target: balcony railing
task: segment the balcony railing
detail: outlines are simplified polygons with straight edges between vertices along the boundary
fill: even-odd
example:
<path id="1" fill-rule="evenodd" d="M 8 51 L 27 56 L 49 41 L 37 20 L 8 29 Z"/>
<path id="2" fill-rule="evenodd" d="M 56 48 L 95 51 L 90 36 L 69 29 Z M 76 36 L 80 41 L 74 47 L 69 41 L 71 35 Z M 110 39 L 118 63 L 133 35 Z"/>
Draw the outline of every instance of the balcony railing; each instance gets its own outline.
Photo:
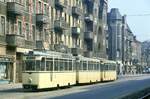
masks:
<path id="1" fill-rule="evenodd" d="M 84 34 L 85 41 L 86 40 L 92 40 L 93 38 L 93 32 L 89 31 L 86 31 Z"/>
<path id="2" fill-rule="evenodd" d="M 55 20 L 54 22 L 54 26 L 55 30 L 61 30 L 61 31 L 67 28 L 68 26 L 64 19 L 58 19 L 60 20 Z"/>
<path id="3" fill-rule="evenodd" d="M 84 54 L 85 57 L 92 57 L 93 55 L 92 51 L 85 51 Z"/>
<path id="4" fill-rule="evenodd" d="M 9 15 L 23 15 L 24 10 L 24 6 L 19 3 L 15 2 L 7 2 L 7 11 Z"/>
<path id="5" fill-rule="evenodd" d="M 42 23 L 40 24 L 45 24 L 49 22 L 48 16 L 43 14 L 36 14 L 36 21 L 38 24 Z"/>
<path id="6" fill-rule="evenodd" d="M 81 32 L 80 28 L 78 27 L 72 27 L 72 35 L 75 36 L 79 36 Z"/>
<path id="7" fill-rule="evenodd" d="M 35 45 L 34 41 L 25 40 L 25 48 L 32 49 L 36 48 L 35 47 Z"/>
<path id="8" fill-rule="evenodd" d="M 1 35 L 0 36 L 0 44 L 6 44 L 6 37 Z"/>
<path id="9" fill-rule="evenodd" d="M 54 47 L 55 51 L 60 52 L 67 53 L 68 51 L 68 47 L 63 44 L 54 44 Z"/>
<path id="10" fill-rule="evenodd" d="M 72 14 L 78 16 L 80 16 L 82 13 L 81 9 L 77 6 L 73 6 L 72 9 Z"/>
<path id="11" fill-rule="evenodd" d="M 81 49 L 77 47 L 76 48 L 72 48 L 71 51 L 71 52 L 73 56 L 77 56 L 81 53 Z"/>
<path id="12" fill-rule="evenodd" d="M 45 49 L 43 50 L 49 50 L 49 43 L 42 40 L 37 40 L 36 43 L 36 48 L 39 49 L 43 49 L 41 50 Z"/>
<path id="13" fill-rule="evenodd" d="M 55 7 L 57 8 L 61 8 L 61 9 L 65 8 L 66 5 L 64 1 L 63 3 L 62 0 L 55 0 Z"/>
<path id="14" fill-rule="evenodd" d="M 85 18 L 84 16 L 86 22 L 93 22 L 93 15 L 91 14 L 85 14 Z"/>
<path id="15" fill-rule="evenodd" d="M 13 34 L 7 34 L 6 37 L 6 41 L 8 46 L 19 47 L 24 47 L 25 46 L 25 42 L 24 37 L 19 35 Z"/>

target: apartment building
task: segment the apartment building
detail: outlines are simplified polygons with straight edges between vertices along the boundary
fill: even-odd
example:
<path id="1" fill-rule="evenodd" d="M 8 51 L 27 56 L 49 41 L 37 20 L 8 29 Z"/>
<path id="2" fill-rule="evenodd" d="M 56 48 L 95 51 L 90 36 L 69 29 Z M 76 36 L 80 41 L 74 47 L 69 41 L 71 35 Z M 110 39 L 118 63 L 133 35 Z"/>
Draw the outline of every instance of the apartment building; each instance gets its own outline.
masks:
<path id="1" fill-rule="evenodd" d="M 101 57 L 106 58 L 106 42 L 107 20 L 107 0 L 0 0 L 0 81 L 19 82 L 21 82 L 22 77 L 21 75 L 22 69 L 23 55 L 28 52 L 34 50 L 41 50 L 39 51 L 49 50 L 53 51 L 73 54 L 74 56 L 81 55 L 88 57 Z"/>

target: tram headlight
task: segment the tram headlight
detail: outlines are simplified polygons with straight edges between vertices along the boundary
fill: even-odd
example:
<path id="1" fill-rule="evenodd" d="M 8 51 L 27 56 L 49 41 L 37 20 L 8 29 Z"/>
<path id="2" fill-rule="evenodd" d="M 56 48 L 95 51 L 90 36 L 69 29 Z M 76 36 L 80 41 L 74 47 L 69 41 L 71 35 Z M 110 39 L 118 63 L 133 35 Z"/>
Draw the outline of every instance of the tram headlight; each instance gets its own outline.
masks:
<path id="1" fill-rule="evenodd" d="M 28 78 L 28 83 L 32 84 L 30 83 L 32 83 L 32 78 Z"/>

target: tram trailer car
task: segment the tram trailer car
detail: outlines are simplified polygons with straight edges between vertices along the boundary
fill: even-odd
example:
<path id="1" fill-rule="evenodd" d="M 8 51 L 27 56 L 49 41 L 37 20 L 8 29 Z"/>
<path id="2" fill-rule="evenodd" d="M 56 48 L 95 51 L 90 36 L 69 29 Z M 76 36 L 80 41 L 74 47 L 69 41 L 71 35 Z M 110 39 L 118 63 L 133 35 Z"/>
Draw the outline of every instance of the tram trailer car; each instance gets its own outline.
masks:
<path id="1" fill-rule="evenodd" d="M 102 64 L 101 65 L 101 81 L 112 81 L 117 79 L 116 65 L 116 62 L 108 60 L 103 60 Z"/>
<path id="2" fill-rule="evenodd" d="M 76 66 L 78 67 L 77 70 L 77 79 L 76 79 L 78 84 L 90 83 L 95 82 L 100 82 L 101 75 L 100 74 L 100 61 L 97 59 L 88 58 L 84 57 L 79 57 L 80 65 Z"/>
<path id="3" fill-rule="evenodd" d="M 24 66 L 22 74 L 23 82 L 23 88 L 26 89 L 30 89 L 34 90 L 41 89 L 59 87 L 68 86 L 78 84 L 104 81 L 115 80 L 116 80 L 116 66 L 115 62 L 111 61 L 93 58 L 88 58 L 81 56 L 77 57 L 73 57 L 73 56 L 69 54 L 65 54 L 56 52 L 51 52 L 47 53 L 39 52 L 34 51 L 34 52 L 31 53 L 31 52 L 24 57 Z"/>

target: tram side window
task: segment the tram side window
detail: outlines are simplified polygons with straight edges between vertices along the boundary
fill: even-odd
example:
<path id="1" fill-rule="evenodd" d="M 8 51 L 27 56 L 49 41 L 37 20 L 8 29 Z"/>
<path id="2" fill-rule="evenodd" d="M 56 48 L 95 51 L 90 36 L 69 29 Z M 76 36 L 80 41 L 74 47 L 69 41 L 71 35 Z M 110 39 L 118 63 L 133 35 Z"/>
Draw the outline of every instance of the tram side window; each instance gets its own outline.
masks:
<path id="1" fill-rule="evenodd" d="M 69 71 L 72 71 L 73 69 L 72 65 L 72 61 L 70 59 L 69 62 Z"/>
<path id="2" fill-rule="evenodd" d="M 107 70 L 109 70 L 108 66 L 109 67 L 108 63 L 107 65 L 106 63 L 104 69 Z"/>
<path id="3" fill-rule="evenodd" d="M 56 58 L 54 61 L 54 70 L 57 71 L 58 71 L 58 60 Z"/>
<path id="4" fill-rule="evenodd" d="M 113 65 L 110 63 L 108 66 L 108 70 L 113 70 Z"/>
<path id="5" fill-rule="evenodd" d="M 115 64 L 111 64 L 111 70 L 115 70 Z"/>
<path id="6" fill-rule="evenodd" d="M 92 69 L 91 64 L 92 63 L 88 62 L 88 70 L 90 71 Z"/>
<path id="7" fill-rule="evenodd" d="M 95 63 L 94 66 L 94 70 L 98 70 L 97 63 Z"/>
<path id="8" fill-rule="evenodd" d="M 101 69 L 99 67 L 99 63 L 95 64 L 97 65 L 97 70 Z"/>
<path id="9" fill-rule="evenodd" d="M 53 61 L 47 61 L 46 64 L 46 70 L 48 71 L 52 71 L 53 69 Z"/>
<path id="10" fill-rule="evenodd" d="M 83 62 L 83 70 L 87 70 L 87 63 L 85 62 Z"/>
<path id="11" fill-rule="evenodd" d="M 83 61 L 80 61 L 80 64 L 77 66 L 79 66 L 79 70 L 83 70 Z"/>
<path id="12" fill-rule="evenodd" d="M 68 63 L 66 59 L 64 62 L 64 69 L 67 70 L 68 70 Z"/>
<path id="13" fill-rule="evenodd" d="M 41 71 L 44 71 L 45 69 L 45 58 L 43 58 L 41 62 Z"/>
<path id="14" fill-rule="evenodd" d="M 48 57 L 46 60 L 46 71 L 52 71 L 53 69 L 53 62 L 52 58 L 49 59 Z"/>
<path id="15" fill-rule="evenodd" d="M 36 70 L 38 71 L 42 70 L 39 68 L 41 68 L 41 64 L 40 60 L 37 60 L 36 63 Z"/>
<path id="16" fill-rule="evenodd" d="M 35 70 L 35 61 L 27 61 L 25 62 L 26 66 L 26 70 L 28 71 L 29 70 L 30 71 Z"/>
<path id="17" fill-rule="evenodd" d="M 63 60 L 61 60 L 59 61 L 60 65 L 60 71 L 63 71 L 64 69 L 64 65 Z"/>
<path id="18" fill-rule="evenodd" d="M 76 70 L 76 62 L 74 61 L 72 62 L 73 70 Z"/>
<path id="19" fill-rule="evenodd" d="M 51 67 L 49 67 L 51 72 L 52 70 L 53 72 L 53 61 L 51 59 L 50 64 L 49 66 Z"/>

